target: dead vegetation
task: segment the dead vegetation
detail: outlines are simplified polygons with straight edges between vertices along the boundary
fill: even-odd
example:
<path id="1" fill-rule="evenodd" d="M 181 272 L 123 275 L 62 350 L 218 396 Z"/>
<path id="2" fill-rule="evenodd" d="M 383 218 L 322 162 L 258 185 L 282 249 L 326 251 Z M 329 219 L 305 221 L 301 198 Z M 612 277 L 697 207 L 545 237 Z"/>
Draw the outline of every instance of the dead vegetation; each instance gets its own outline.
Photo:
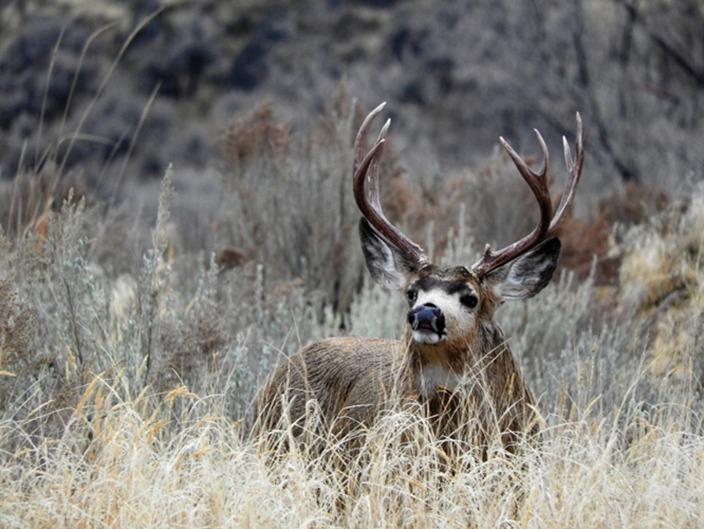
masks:
<path id="1" fill-rule="evenodd" d="M 71 25 L 61 34 L 62 18 L 29 20 L 24 9 L 0 20 L 0 27 L 23 30 L 0 37 L 0 81 L 10 95 L 0 102 L 0 166 L 14 178 L 0 181 L 0 524 L 4 527 L 555 527 L 699 527 L 704 516 L 704 433 L 702 421 L 704 191 L 699 183 L 701 154 L 690 141 L 700 133 L 701 79 L 691 55 L 702 46 L 697 2 L 530 3 L 519 8 L 507 1 L 478 2 L 469 16 L 449 2 L 439 16 L 431 3 L 346 6 L 324 1 L 328 19 L 260 4 L 186 3 L 161 19 L 167 40 L 142 38 L 134 26 L 89 30 Z M 529 157 L 534 145 L 514 135 L 518 122 L 562 134 L 577 105 L 595 126 L 587 132 L 586 190 L 560 234 L 564 243 L 561 277 L 538 298 L 498 314 L 538 399 L 541 444 L 522 442 L 518 455 L 508 455 L 496 438 L 479 447 L 460 439 L 459 458 L 449 466 L 427 423 L 401 409 L 390 410 L 360 441 L 360 452 L 345 473 L 335 462 L 341 446 L 329 439 L 317 439 L 323 454 L 302 450 L 268 453 L 261 440 L 241 435 L 253 392 L 279 360 L 315 338 L 340 335 L 399 337 L 404 307 L 368 283 L 357 236 L 358 213 L 350 194 L 351 142 L 363 114 L 381 93 L 390 94 L 401 141 L 386 148 L 382 165 L 384 210 L 440 261 L 472 262 L 480 239 L 500 245 L 526 233 L 534 223 L 532 204 L 508 159 L 494 150 L 497 134 L 504 133 Z M 364 102 L 352 102 L 344 84 L 328 104 L 339 56 L 351 62 L 349 85 Z M 292 82 L 290 45 L 315 83 Z M 128 51 L 126 72 L 112 69 L 116 45 Z M 50 5 L 90 16 L 81 1 Z M 326 48 L 325 30 L 341 31 L 340 41 Z M 222 155 L 218 167 L 205 170 L 218 146 Z M 117 16 L 124 16 L 124 3 L 106 0 Z M 147 176 L 161 173 L 172 160 L 161 186 Z M 217 95 L 222 86 L 235 93 L 229 102 Z M 212 23 L 234 13 L 232 26 Z M 193 57 L 202 59 L 203 70 L 189 68 Z M 202 9 L 203 26 L 187 10 Z M 204 112 L 204 121 L 178 121 Z M 290 424 L 275 433 L 289 440 Z M 225 125 L 216 140 L 212 124 Z M 148 52 L 168 47 L 166 56 Z M 158 99 L 152 82 L 164 88 Z"/>
<path id="2" fill-rule="evenodd" d="M 395 337 L 401 329 L 402 307 L 367 284 L 354 229 L 358 214 L 349 200 L 350 132 L 358 124 L 354 105 L 333 105 L 305 134 L 286 129 L 267 108 L 237 122 L 229 146 L 236 156 L 224 165 L 217 207 L 198 212 L 198 225 L 215 231 L 181 239 L 179 230 L 194 217 L 177 207 L 182 175 L 169 171 L 162 185 L 155 223 L 147 231 L 129 215 L 103 206 L 88 193 L 79 201 L 70 193 L 39 216 L 29 216 L 2 235 L 0 298 L 0 519 L 3 526 L 46 525 L 71 527 L 84 524 L 290 527 L 308 523 L 323 527 L 457 527 L 605 525 L 644 526 L 663 520 L 676 527 L 694 527 L 702 516 L 704 443 L 701 422 L 702 238 L 704 231 L 704 191 L 697 185 L 679 198 L 629 188 L 605 201 L 588 215 L 573 215 L 562 229 L 565 248 L 562 277 L 537 298 L 499 313 L 528 379 L 540 397 L 541 444 L 523 444 L 517 456 L 504 453 L 498 438 L 479 448 L 468 443 L 450 468 L 426 423 L 400 409 L 391 411 L 361 440 L 359 456 L 344 473 L 334 462 L 340 445 L 322 439 L 322 453 L 299 450 L 268 454 L 259 440 L 243 438 L 241 427 L 253 392 L 274 364 L 312 339 L 341 334 Z M 414 183 L 392 147 L 386 165 L 384 202 L 395 219 L 429 242 L 435 256 L 456 261 L 476 257 L 476 239 L 503 241 L 529 230 L 531 202 L 515 205 L 515 196 L 526 196 L 507 159 L 494 155 L 478 169 L 441 175 L 441 193 Z M 15 187 L 9 203 L 40 204 L 49 196 L 40 181 Z M 209 255 L 185 241 L 213 244 Z M 290 436 L 285 424 L 277 435 Z"/>

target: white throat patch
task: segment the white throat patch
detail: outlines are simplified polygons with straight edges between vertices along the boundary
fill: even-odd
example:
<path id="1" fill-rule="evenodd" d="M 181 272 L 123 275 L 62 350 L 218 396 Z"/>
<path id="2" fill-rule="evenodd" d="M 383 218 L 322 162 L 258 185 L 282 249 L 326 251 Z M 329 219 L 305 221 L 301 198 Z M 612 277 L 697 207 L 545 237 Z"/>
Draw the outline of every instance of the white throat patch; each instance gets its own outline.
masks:
<path id="1" fill-rule="evenodd" d="M 458 387 L 461 377 L 445 366 L 436 363 L 432 363 L 421 367 L 416 376 L 416 387 L 419 393 L 424 397 L 428 398 L 433 396 L 440 387 L 453 391 Z"/>

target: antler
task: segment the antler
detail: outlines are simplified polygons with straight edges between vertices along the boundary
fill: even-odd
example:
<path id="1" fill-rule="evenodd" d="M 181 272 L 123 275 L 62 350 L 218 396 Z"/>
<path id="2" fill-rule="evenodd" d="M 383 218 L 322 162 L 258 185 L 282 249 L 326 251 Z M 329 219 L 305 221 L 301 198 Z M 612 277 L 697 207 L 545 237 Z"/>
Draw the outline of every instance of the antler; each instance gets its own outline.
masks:
<path id="1" fill-rule="evenodd" d="M 576 113 L 577 129 L 575 156 L 573 160 L 567 139 L 563 136 L 564 157 L 569 176 L 568 188 L 563 194 L 557 211 L 554 217 L 550 196 L 547 177 L 549 158 L 547 147 L 544 140 L 539 132 L 535 130 L 543 155 L 543 164 L 541 170 L 537 173 L 530 169 L 525 161 L 521 158 L 504 138 L 500 137 L 500 142 L 513 161 L 521 175 L 533 192 L 540 208 L 540 218 L 536 227 L 526 236 L 501 250 L 494 252 L 489 244 L 486 245 L 483 255 L 471 268 L 479 276 L 485 275 L 534 248 L 542 242 L 555 236 L 574 197 L 575 190 L 581 175 L 584 160 L 581 115 Z"/>
<path id="2" fill-rule="evenodd" d="M 381 237 L 403 254 L 405 258 L 419 267 L 428 261 L 422 247 L 406 236 L 386 218 L 380 203 L 378 175 L 378 158 L 386 141 L 385 136 L 390 125 L 390 119 L 386 121 L 379 134 L 375 143 L 369 151 L 364 155 L 366 141 L 369 129 L 373 120 L 384 108 L 386 103 L 382 103 L 368 114 L 361 125 L 354 142 L 354 157 L 353 168 L 354 176 L 353 187 L 355 200 L 360 211 L 364 217 Z"/>

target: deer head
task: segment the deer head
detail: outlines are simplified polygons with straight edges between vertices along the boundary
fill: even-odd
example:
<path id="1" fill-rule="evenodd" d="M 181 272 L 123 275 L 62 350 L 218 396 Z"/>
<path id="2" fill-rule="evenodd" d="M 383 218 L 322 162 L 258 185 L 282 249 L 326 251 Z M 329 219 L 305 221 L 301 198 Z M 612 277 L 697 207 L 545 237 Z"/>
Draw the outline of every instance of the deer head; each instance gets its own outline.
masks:
<path id="1" fill-rule="evenodd" d="M 505 301 L 528 298 L 538 293 L 549 283 L 557 264 L 561 248 L 557 233 L 573 200 L 584 162 L 581 117 L 577 114 L 576 152 L 573 159 L 567 140 L 563 137 L 564 156 L 569 178 L 567 187 L 556 210 L 553 209 L 548 183 L 549 154 L 546 144 L 540 133 L 535 131 L 543 156 L 543 163 L 539 171 L 532 170 L 503 137 L 501 143 L 535 197 L 540 211 L 539 222 L 529 234 L 496 252 L 487 244 L 480 258 L 471 266 L 440 267 L 431 263 L 422 248 L 393 225 L 384 214 L 379 198 L 378 161 L 384 147 L 390 121 L 385 123 L 372 147 L 366 150 L 368 132 L 374 119 L 385 108 L 383 103 L 372 111 L 362 123 L 354 143 L 354 197 L 362 215 L 358 226 L 366 264 L 373 279 L 385 288 L 404 292 L 408 302 L 408 335 L 411 345 L 431 351 L 472 347 L 479 338 L 481 324 L 491 319 L 496 308 Z"/>

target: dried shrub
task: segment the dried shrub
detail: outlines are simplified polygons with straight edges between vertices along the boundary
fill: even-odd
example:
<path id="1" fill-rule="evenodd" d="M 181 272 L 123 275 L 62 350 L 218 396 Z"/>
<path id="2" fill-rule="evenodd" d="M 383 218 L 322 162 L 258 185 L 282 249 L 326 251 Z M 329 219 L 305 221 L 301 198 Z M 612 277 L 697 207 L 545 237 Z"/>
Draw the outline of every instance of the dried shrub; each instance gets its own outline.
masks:
<path id="1" fill-rule="evenodd" d="M 270 106 L 266 105 L 244 118 L 235 119 L 225 135 L 225 187 L 227 192 L 215 219 L 217 260 L 225 266 L 236 266 L 247 260 L 265 264 L 268 274 L 284 281 L 302 279 L 307 290 L 318 290 L 323 293 L 323 301 L 341 312 L 347 310 L 354 294 L 361 286 L 363 267 L 358 247 L 357 226 L 359 215 L 351 193 L 352 142 L 358 126 L 360 111 L 343 97 L 338 97 L 326 112 L 315 121 L 305 135 L 291 136 L 286 125 L 277 124 Z M 392 148 L 387 148 L 381 165 L 383 198 L 389 205 L 390 216 L 402 224 L 413 224 L 420 217 L 416 192 L 411 190 Z"/>
<path id="2" fill-rule="evenodd" d="M 637 318 L 642 321 L 651 340 L 651 368 L 657 376 L 674 375 L 674 379 L 690 384 L 688 377 L 694 367 L 695 379 L 704 380 L 704 342 L 700 338 L 704 329 L 704 285 L 702 281 L 702 250 L 704 246 L 704 193 L 700 185 L 689 198 L 680 203 L 674 203 L 662 213 L 643 225 L 633 227 L 626 233 L 621 255 L 622 263 L 619 277 L 621 288 L 620 294 L 622 306 L 634 312 Z"/>
<path id="3" fill-rule="evenodd" d="M 40 369 L 44 361 L 36 352 L 36 329 L 38 322 L 36 311 L 28 305 L 20 300 L 9 279 L 0 279 L 0 410 L 5 411 L 5 407 L 13 402 L 11 398 L 13 390 L 23 391 L 34 373 Z"/>
<path id="4" fill-rule="evenodd" d="M 234 247 L 227 246 L 229 247 L 220 248 L 215 257 L 215 262 L 221 269 L 226 270 L 238 267 L 247 262 L 251 257 L 250 252 Z"/>
<path id="5" fill-rule="evenodd" d="M 630 226 L 642 224 L 667 209 L 670 205 L 670 199 L 664 190 L 632 183 L 627 183 L 623 188 L 615 191 L 610 195 L 600 199 L 598 206 L 599 216 L 603 217 L 606 222 L 612 225 L 619 224 L 625 226 Z"/>
<path id="6" fill-rule="evenodd" d="M 568 217 L 560 230 L 559 235 L 563 244 L 563 248 L 560 261 L 561 265 L 576 272 L 579 278 L 583 280 L 591 273 L 594 266 L 594 278 L 598 285 L 613 285 L 617 282 L 620 263 L 618 257 L 609 254 L 612 247 L 612 233 L 613 227 L 602 214 L 592 218 L 578 219 L 573 216 Z"/>
<path id="7" fill-rule="evenodd" d="M 234 117 L 231 123 L 226 127 L 222 141 L 222 150 L 223 156 L 230 169 L 235 171 L 242 165 L 262 156 L 273 156 L 277 158 L 284 157 L 289 153 L 290 140 L 289 126 L 283 123 L 275 122 L 271 103 L 265 103 L 247 115 Z"/>
<path id="8" fill-rule="evenodd" d="M 580 279 L 585 279 L 593 271 L 596 284 L 603 286 L 617 286 L 621 263 L 621 259 L 617 248 L 618 244 L 613 235 L 614 227 L 619 225 L 620 229 L 642 224 L 668 207 L 669 201 L 667 196 L 664 192 L 631 183 L 610 195 L 599 200 L 596 211 L 583 219 L 571 215 L 566 219 L 559 232 L 563 245 L 561 265 L 576 272 Z"/>
<path id="9" fill-rule="evenodd" d="M 47 229 L 46 222 L 49 211 L 56 211 L 64 201 L 69 200 L 76 203 L 86 197 L 89 192 L 88 187 L 82 177 L 77 172 L 70 172 L 62 175 L 56 167 L 47 164 L 38 172 L 20 172 L 12 182 L 0 182 L 0 224 L 4 225 L 7 234 L 15 236 L 21 235 L 26 229 L 32 229 L 44 238 Z"/>

